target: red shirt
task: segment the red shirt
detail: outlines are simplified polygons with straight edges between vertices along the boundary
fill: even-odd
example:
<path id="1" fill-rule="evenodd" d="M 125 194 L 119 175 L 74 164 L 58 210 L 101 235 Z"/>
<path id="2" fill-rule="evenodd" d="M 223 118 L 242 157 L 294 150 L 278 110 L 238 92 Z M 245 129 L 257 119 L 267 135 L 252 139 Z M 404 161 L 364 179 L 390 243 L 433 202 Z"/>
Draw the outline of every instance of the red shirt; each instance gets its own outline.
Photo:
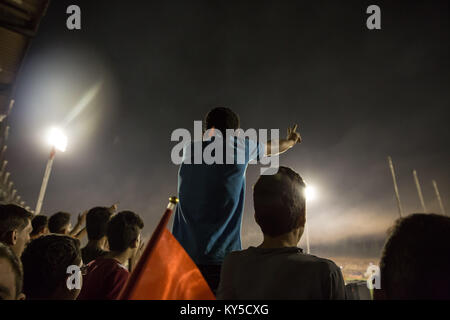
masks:
<path id="1" fill-rule="evenodd" d="M 121 290 L 127 281 L 129 274 L 128 270 L 115 259 L 107 258 L 99 258 L 87 264 L 87 271 L 83 278 L 82 288 L 77 300 L 113 300 L 117 299 Z"/>

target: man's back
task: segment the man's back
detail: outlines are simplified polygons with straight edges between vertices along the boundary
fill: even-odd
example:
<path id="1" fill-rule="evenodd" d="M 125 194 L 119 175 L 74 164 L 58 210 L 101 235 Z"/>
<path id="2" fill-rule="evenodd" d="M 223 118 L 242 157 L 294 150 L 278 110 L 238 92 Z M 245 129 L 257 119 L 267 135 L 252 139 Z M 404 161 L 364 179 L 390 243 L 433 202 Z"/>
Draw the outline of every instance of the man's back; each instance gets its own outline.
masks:
<path id="1" fill-rule="evenodd" d="M 242 164 L 235 163 L 231 164 L 194 164 L 193 153 L 188 151 L 186 158 L 190 159 L 191 164 L 187 164 L 185 160 L 179 169 L 178 182 L 178 194 L 180 201 L 175 214 L 173 230 L 173 234 L 196 263 L 207 265 L 221 264 L 226 254 L 232 251 L 241 249 L 240 229 L 245 197 L 245 172 L 249 161 L 255 159 L 257 155 L 263 149 L 251 140 L 231 137 L 228 142 L 234 150 L 243 150 L 244 160 Z M 210 142 L 202 142 L 203 150 Z"/>
<path id="2" fill-rule="evenodd" d="M 248 300 L 271 299 L 316 300 L 339 299 L 345 299 L 345 286 L 341 271 L 332 261 L 311 255 L 303 254 L 300 248 L 295 247 L 270 249 L 250 247 L 248 250 L 233 252 L 226 257 L 222 269 L 221 280 L 217 295 L 218 299 Z"/>

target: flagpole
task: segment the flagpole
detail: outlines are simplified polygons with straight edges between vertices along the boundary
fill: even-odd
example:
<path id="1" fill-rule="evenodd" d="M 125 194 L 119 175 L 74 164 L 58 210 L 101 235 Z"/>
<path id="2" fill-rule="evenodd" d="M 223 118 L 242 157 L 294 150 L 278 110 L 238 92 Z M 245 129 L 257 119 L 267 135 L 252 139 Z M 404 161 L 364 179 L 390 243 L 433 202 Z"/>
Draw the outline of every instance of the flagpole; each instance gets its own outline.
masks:
<path id="1" fill-rule="evenodd" d="M 440 195 L 437 184 L 435 180 L 432 180 L 433 185 L 435 190 L 436 196 L 438 200 L 440 207 L 442 215 L 446 215 L 445 211 Z"/>
<path id="2" fill-rule="evenodd" d="M 413 170 L 413 174 L 417 190 L 420 202 L 424 213 L 428 212 L 427 211 L 424 200 L 420 184 L 418 177 L 417 172 L 416 170 Z"/>
<path id="3" fill-rule="evenodd" d="M 393 164 L 392 159 L 389 155 L 388 157 L 388 160 L 390 169 L 392 176 L 394 189 L 396 197 L 399 214 L 399 215 L 401 219 L 403 211 L 402 207 L 399 194 L 396 178 Z"/>
<path id="4" fill-rule="evenodd" d="M 163 216 L 158 224 L 149 241 L 136 266 L 130 275 L 127 282 L 122 289 L 117 300 L 215 300 L 215 297 L 204 277 L 196 264 L 175 237 L 167 228 L 168 222 L 175 209 L 178 199 L 175 197 L 171 197 Z"/>

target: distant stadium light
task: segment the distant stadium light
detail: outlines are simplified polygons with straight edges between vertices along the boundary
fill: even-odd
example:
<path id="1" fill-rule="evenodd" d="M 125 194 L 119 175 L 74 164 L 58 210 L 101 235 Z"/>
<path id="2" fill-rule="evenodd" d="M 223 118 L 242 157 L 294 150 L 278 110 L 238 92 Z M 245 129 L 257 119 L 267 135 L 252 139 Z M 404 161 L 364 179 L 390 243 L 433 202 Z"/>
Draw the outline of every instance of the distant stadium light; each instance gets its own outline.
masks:
<path id="1" fill-rule="evenodd" d="M 57 128 L 52 128 L 48 133 L 47 139 L 48 143 L 52 146 L 45 171 L 35 211 L 32 211 L 33 214 L 39 214 L 41 210 L 43 201 L 45 194 L 53 163 L 57 150 L 63 152 L 66 150 L 67 144 L 67 138 L 65 134 L 61 130 Z"/>
<path id="2" fill-rule="evenodd" d="M 311 201 L 315 200 L 317 196 L 316 189 L 312 186 L 307 186 L 305 189 L 305 197 L 307 201 Z"/>
<path id="3" fill-rule="evenodd" d="M 49 144 L 54 147 L 58 150 L 62 152 L 65 152 L 67 145 L 67 137 L 60 129 L 56 128 L 53 128 L 49 131 L 47 139 Z"/>

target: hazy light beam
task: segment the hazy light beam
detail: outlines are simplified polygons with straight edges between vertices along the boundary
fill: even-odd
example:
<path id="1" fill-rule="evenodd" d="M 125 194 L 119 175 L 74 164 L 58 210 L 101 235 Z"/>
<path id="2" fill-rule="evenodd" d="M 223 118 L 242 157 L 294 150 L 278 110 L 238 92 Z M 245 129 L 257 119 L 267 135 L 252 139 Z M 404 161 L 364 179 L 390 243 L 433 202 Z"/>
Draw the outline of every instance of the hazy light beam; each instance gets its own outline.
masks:
<path id="1" fill-rule="evenodd" d="M 63 123 L 64 128 L 65 127 L 77 117 L 89 104 L 95 97 L 99 91 L 102 85 L 102 81 L 99 81 L 89 89 L 66 117 Z"/>

